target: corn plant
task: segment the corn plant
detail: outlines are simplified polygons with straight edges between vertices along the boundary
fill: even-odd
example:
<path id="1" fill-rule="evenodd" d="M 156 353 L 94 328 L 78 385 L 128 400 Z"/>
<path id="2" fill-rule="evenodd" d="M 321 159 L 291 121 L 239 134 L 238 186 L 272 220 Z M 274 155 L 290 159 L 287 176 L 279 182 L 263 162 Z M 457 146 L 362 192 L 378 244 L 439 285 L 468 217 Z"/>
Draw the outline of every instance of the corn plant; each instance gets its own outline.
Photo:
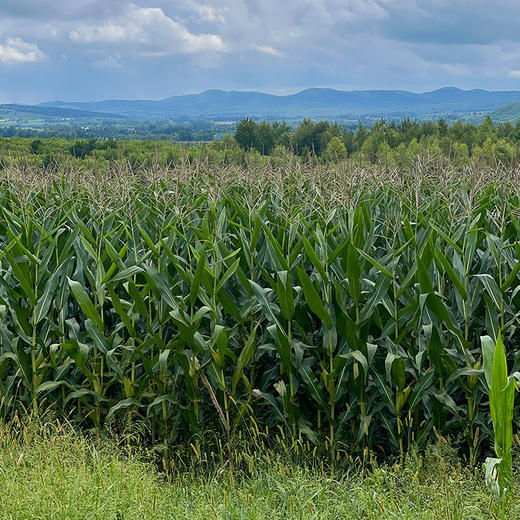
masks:
<path id="1" fill-rule="evenodd" d="M 195 161 L 169 169 L 139 170 L 117 166 L 104 172 L 17 170 L 15 165 L 3 170 L 0 180 L 0 415 L 39 413 L 48 407 L 100 433 L 107 424 L 116 429 L 139 421 L 152 443 L 165 448 L 182 442 L 198 453 L 202 442 L 213 442 L 231 463 L 235 441 L 252 427 L 278 432 L 294 450 L 308 442 L 334 461 L 376 453 L 398 456 L 403 462 L 411 447 L 421 446 L 436 435 L 464 436 L 467 458 L 473 466 L 481 453 L 495 438 L 487 399 L 490 395 L 488 343 L 498 341 L 499 331 L 508 339 L 508 356 L 520 367 L 517 331 L 520 317 L 520 260 L 519 190 L 514 172 L 476 168 L 457 172 L 450 163 L 418 164 L 404 171 L 362 170 L 347 164 L 329 167 L 279 162 L 265 167 L 212 165 Z M 486 332 L 492 339 L 478 342 Z"/>
<path id="2" fill-rule="evenodd" d="M 494 447 L 497 458 L 487 458 L 485 466 L 486 476 L 486 481 L 496 497 L 498 504 L 502 505 L 505 514 L 505 501 L 513 486 L 512 451 L 514 403 L 516 381 L 520 379 L 519 373 L 508 376 L 507 360 L 501 335 L 499 332 L 496 344 L 488 335 L 481 338 L 484 357 L 484 366 L 486 381 L 489 388 L 489 404 L 493 426 L 494 436 Z"/>

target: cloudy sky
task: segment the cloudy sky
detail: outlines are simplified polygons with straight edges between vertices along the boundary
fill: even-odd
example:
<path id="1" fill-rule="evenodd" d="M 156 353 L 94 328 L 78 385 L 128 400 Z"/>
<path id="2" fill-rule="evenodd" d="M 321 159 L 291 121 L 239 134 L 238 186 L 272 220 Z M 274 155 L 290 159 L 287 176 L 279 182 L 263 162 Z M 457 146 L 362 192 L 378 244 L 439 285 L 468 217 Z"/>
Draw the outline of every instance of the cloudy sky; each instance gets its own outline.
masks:
<path id="1" fill-rule="evenodd" d="M 401 89 L 423 91 L 445 86 L 457 86 L 463 88 L 520 89 L 520 2 L 514 0 L 314 0 L 99 0 L 0 0 L 0 102 L 30 103 L 54 99 L 71 100 L 96 100 L 109 98 L 152 99 L 215 88 L 257 90 L 285 94 L 314 85 L 346 89 Z"/>

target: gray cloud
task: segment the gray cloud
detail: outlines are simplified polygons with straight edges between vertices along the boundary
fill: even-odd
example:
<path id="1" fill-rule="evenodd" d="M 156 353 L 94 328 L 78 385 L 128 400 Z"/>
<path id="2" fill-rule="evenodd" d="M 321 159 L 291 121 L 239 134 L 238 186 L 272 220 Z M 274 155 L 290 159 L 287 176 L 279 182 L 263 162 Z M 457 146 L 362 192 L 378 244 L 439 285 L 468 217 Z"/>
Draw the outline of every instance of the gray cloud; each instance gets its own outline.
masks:
<path id="1" fill-rule="evenodd" d="M 520 3 L 508 0 L 460 0 L 456 1 L 438 0 L 419 0 L 402 2 L 390 0 L 381 0 L 389 15 L 381 25 L 382 33 L 387 36 L 402 41 L 408 41 L 420 43 L 459 44 L 465 45 L 474 44 L 482 45 L 495 43 L 503 40 L 520 41 L 520 33 L 518 29 L 518 20 L 520 16 Z"/>
<path id="2" fill-rule="evenodd" d="M 79 20 L 87 18 L 95 19 L 96 18 L 101 19 L 106 16 L 111 15 L 116 15 L 122 12 L 129 6 L 129 0 L 111 0 L 107 1 L 99 0 L 49 0 L 45 1 L 37 0 L 3 0 L 0 4 L 0 16 L 7 18 L 13 18 L 21 20 L 34 20 L 38 21 L 61 20 Z"/>
<path id="3" fill-rule="evenodd" d="M 38 70 L 41 81 L 55 82 L 68 99 L 86 95 L 155 97 L 208 88 L 251 88 L 276 90 L 310 86 L 333 86 L 341 88 L 405 88 L 423 90 L 449 84 L 465 87 L 520 88 L 520 34 L 516 23 L 520 16 L 520 3 L 509 0 L 450 0 L 266 0 L 255 2 L 247 0 L 117 0 L 1 0 L 0 5 L 0 69 L 6 80 L 0 98 L 20 90 L 21 70 Z M 44 64 L 37 63 L 46 57 Z"/>

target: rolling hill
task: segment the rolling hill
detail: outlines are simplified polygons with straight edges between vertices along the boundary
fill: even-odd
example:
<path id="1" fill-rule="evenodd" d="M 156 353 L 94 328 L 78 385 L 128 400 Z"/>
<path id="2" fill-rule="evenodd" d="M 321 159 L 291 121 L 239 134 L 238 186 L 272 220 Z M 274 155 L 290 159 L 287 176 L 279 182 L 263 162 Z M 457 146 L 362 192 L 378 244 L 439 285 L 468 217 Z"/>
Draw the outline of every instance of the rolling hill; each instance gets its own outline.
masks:
<path id="1" fill-rule="evenodd" d="M 73 107 L 59 107 L 36 105 L 0 104 L 0 119 L 16 120 L 23 119 L 31 120 L 38 119 L 54 120 L 59 119 L 104 119 L 125 118 L 125 116 L 115 113 L 105 113 L 93 111 L 71 108 Z"/>
<path id="2" fill-rule="evenodd" d="M 120 114 L 132 118 L 166 117 L 173 119 L 205 119 L 216 120 L 231 119 L 235 120 L 247 116 L 270 119 L 282 118 L 323 117 L 358 117 L 363 115 L 383 117 L 403 115 L 407 116 L 466 113 L 471 112 L 490 112 L 504 105 L 520 101 L 520 91 L 510 91 L 462 90 L 451 86 L 429 92 L 417 93 L 399 90 L 374 90 L 344 91 L 325 88 L 313 88 L 289 95 L 275 95 L 258 92 L 210 90 L 197 94 L 175 96 L 156 101 L 146 100 L 109 100 L 94 102 L 71 102 L 57 101 L 40 104 L 40 107 L 78 110 L 110 114 Z"/>
<path id="3" fill-rule="evenodd" d="M 520 102 L 514 102 L 516 103 L 511 103 L 497 109 L 490 114 L 494 122 L 498 123 L 510 121 L 510 122 L 515 123 L 520 120 Z"/>

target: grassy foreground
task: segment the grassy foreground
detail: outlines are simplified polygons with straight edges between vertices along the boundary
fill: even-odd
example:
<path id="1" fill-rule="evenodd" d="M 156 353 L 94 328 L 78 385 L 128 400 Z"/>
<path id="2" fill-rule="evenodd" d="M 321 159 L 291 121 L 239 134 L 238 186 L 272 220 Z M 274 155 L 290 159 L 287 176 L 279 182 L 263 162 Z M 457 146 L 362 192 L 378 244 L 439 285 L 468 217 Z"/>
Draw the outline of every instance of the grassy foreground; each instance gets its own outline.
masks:
<path id="1" fill-rule="evenodd" d="M 334 476 L 322 470 L 306 469 L 282 462 L 265 467 L 258 467 L 249 475 L 236 475 L 232 483 L 227 470 L 201 475 L 191 472 L 167 480 L 142 456 L 125 452 L 111 441 L 93 442 L 78 433 L 53 425 L 25 428 L 14 433 L 12 428 L 0 423 L 0 518 L 12 520 L 31 519 L 101 519 L 105 520 L 142 519 L 250 519 L 428 519 L 496 519 L 493 502 L 484 484 L 481 470 L 472 472 L 462 467 L 446 442 L 429 448 L 424 456 L 410 457 L 404 465 L 374 469 L 362 478 L 359 472 Z M 515 487 L 507 512 L 508 518 L 520 518 L 520 489 Z"/>

